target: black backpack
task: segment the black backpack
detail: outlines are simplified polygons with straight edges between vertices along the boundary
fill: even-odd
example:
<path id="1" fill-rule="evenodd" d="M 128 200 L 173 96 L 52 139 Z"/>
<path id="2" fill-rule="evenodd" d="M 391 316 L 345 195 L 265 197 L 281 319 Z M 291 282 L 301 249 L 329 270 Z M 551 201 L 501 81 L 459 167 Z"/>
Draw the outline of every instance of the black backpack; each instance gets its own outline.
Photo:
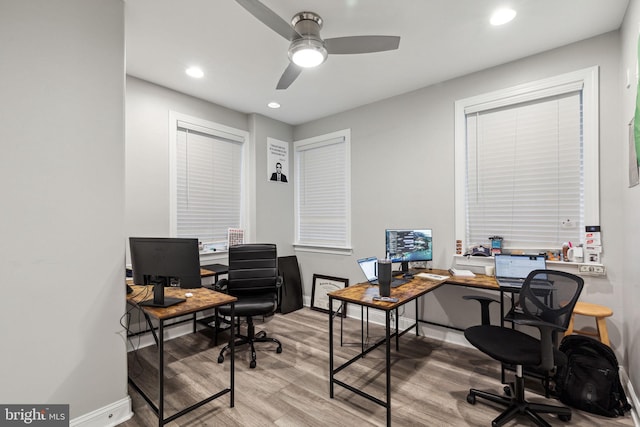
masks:
<path id="1" fill-rule="evenodd" d="M 612 417 L 622 415 L 631 408 L 628 402 L 620 381 L 618 360 L 610 347 L 593 338 L 576 335 L 570 335 L 563 338 L 559 350 L 566 354 L 568 361 L 567 365 L 558 368 L 555 380 L 557 397 L 564 403 L 575 408 L 596 414 Z"/>

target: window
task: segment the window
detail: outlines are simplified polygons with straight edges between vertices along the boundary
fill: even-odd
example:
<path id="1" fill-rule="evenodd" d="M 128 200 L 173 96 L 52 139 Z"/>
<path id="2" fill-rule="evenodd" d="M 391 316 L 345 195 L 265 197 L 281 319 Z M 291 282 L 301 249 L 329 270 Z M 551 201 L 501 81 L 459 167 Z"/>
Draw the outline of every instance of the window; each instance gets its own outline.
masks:
<path id="1" fill-rule="evenodd" d="M 347 129 L 330 134 L 294 142 L 295 182 L 295 240 L 296 250 L 321 250 L 342 253 L 350 253 L 351 246 L 350 227 L 351 216 L 350 203 L 350 130 Z"/>
<path id="2" fill-rule="evenodd" d="M 596 67 L 456 102 L 456 238 L 463 241 L 465 246 L 489 243 L 489 237 L 496 235 L 504 237 L 504 248 L 530 250 L 559 249 L 563 242 L 583 242 L 584 225 L 599 225 L 598 176 L 598 71 Z"/>
<path id="3" fill-rule="evenodd" d="M 247 136 L 246 132 L 226 127 L 219 124 L 171 112 L 170 122 L 173 129 L 171 141 L 171 234 L 176 237 L 197 238 L 205 244 L 226 244 L 228 228 L 243 228 L 243 191 L 243 159 Z"/>

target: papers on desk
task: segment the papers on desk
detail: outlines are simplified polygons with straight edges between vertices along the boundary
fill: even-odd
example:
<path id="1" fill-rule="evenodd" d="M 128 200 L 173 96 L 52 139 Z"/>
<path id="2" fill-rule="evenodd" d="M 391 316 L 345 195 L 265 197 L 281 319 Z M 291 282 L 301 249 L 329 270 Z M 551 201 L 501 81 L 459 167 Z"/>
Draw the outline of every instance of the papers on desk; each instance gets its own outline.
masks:
<path id="1" fill-rule="evenodd" d="M 452 268 L 450 268 L 449 271 L 452 275 L 462 277 L 475 277 L 475 275 L 472 271 L 468 270 L 464 270 Z"/>
<path id="2" fill-rule="evenodd" d="M 444 280 L 449 278 L 451 276 L 439 275 L 430 273 L 426 273 L 423 272 L 416 274 L 416 276 L 433 280 Z"/>

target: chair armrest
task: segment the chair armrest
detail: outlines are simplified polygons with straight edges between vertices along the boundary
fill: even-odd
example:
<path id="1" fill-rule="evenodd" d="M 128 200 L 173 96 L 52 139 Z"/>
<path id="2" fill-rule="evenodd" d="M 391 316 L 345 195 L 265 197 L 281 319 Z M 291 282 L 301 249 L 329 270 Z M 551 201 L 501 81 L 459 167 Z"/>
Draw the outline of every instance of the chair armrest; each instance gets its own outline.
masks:
<path id="1" fill-rule="evenodd" d="M 281 276 L 277 276 L 276 283 L 276 288 L 279 289 L 283 284 L 283 277 Z"/>
<path id="2" fill-rule="evenodd" d="M 495 302 L 499 302 L 499 301 L 489 297 L 478 295 L 465 295 L 462 299 L 469 300 L 475 300 L 479 302 L 481 306 L 481 313 L 482 325 L 489 325 L 490 323 L 489 307 L 490 303 Z"/>
<path id="3" fill-rule="evenodd" d="M 224 278 L 219 280 L 214 284 L 213 289 L 214 290 L 220 292 L 224 292 L 226 293 L 228 285 L 228 278 Z"/>
<path id="4" fill-rule="evenodd" d="M 555 324 L 543 321 L 533 317 L 529 317 L 524 314 L 518 314 L 520 315 L 510 320 L 518 325 L 529 326 L 533 326 L 538 328 L 542 333 L 547 331 L 552 332 L 562 332 L 566 331 L 566 328 Z"/>
<path id="5" fill-rule="evenodd" d="M 538 328 L 540 332 L 541 350 L 541 368 L 546 371 L 551 371 L 555 365 L 554 354 L 554 342 L 553 337 L 556 332 L 562 332 L 566 330 L 564 327 L 551 323 L 540 320 L 536 318 L 529 318 L 525 315 L 521 315 L 511 320 L 514 323 L 518 325 L 531 326 Z"/>

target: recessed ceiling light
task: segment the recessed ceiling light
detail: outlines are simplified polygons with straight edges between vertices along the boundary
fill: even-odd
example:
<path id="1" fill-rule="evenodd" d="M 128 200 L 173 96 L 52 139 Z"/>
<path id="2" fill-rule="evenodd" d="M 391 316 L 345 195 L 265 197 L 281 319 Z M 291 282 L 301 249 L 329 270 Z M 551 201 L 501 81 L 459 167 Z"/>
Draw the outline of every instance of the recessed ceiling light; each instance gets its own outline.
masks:
<path id="1" fill-rule="evenodd" d="M 190 67 L 185 70 L 186 74 L 194 78 L 201 78 L 204 76 L 204 72 L 198 67 Z"/>
<path id="2" fill-rule="evenodd" d="M 516 11 L 512 9 L 506 8 L 502 8 L 504 9 L 499 9 L 494 12 L 491 17 L 490 22 L 492 25 L 497 26 L 505 24 L 509 22 L 514 19 L 516 15 Z"/>
<path id="3" fill-rule="evenodd" d="M 273 101 L 268 103 L 268 107 L 274 109 L 280 108 L 281 105 L 277 102 Z"/>

